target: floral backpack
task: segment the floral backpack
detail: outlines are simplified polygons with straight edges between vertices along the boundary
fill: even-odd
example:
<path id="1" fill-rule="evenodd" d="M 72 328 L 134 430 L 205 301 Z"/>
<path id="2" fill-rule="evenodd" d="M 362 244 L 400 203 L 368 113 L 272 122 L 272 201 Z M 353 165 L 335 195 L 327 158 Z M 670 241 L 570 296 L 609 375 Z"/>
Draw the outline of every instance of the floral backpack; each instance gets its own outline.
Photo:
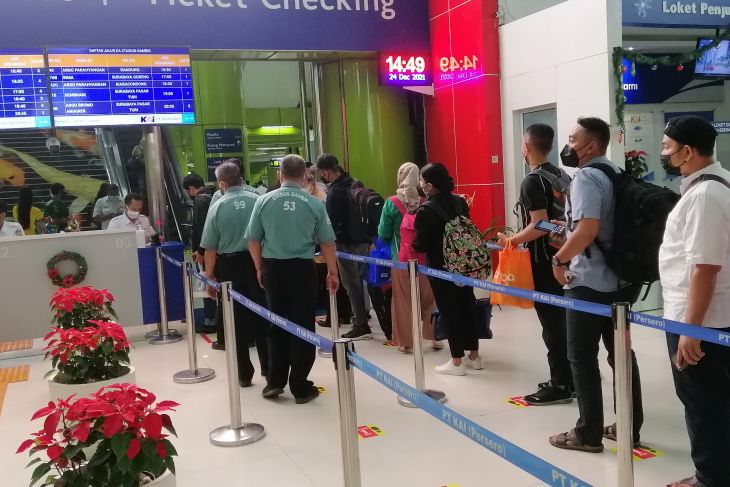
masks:
<path id="1" fill-rule="evenodd" d="M 462 214 L 452 218 L 441 208 L 434 204 L 425 203 L 433 210 L 446 222 L 444 232 L 443 246 L 444 262 L 445 269 L 453 273 L 480 280 L 488 280 L 491 273 L 491 257 L 481 233 L 471 220 Z"/>

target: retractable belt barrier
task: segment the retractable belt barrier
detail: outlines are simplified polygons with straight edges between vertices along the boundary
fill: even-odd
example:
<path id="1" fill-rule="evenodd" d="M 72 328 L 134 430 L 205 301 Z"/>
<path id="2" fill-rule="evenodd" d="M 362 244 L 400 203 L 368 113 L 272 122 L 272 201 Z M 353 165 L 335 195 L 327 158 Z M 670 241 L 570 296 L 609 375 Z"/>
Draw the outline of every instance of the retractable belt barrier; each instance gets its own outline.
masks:
<path id="1" fill-rule="evenodd" d="M 178 268 L 180 268 L 183 266 L 183 262 L 181 262 L 167 255 L 163 252 L 164 253 L 161 253 L 162 258 Z"/>
<path id="2" fill-rule="evenodd" d="M 567 309 L 607 317 L 612 317 L 612 310 L 611 306 L 535 291 L 497 284 L 419 265 L 418 271 L 429 277 L 435 278 L 461 285 L 482 289 L 489 291 L 512 296 Z M 725 346 L 730 346 L 730 334 L 716 329 L 692 325 L 646 314 L 634 312 L 629 312 L 629 318 L 632 323 L 657 330 L 678 334 Z M 387 265 L 384 260 L 338 252 L 338 258 L 380 265 Z M 394 261 L 390 267 L 399 268 L 408 266 Z"/>
<path id="3" fill-rule="evenodd" d="M 407 399 L 424 411 L 461 434 L 524 471 L 545 482 L 550 485 L 564 487 L 590 487 L 590 485 L 493 433 L 450 408 L 447 407 L 383 370 L 356 353 L 348 351 L 348 358 L 351 364 L 362 372 L 397 394 Z"/>

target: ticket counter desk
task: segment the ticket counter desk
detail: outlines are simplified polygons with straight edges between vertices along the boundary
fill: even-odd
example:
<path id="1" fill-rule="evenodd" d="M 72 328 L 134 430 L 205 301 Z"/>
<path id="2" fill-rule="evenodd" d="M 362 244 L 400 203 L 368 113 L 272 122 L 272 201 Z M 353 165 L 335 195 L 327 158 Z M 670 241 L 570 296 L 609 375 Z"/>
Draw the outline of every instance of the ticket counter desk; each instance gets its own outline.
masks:
<path id="1" fill-rule="evenodd" d="M 51 318 L 49 299 L 57 289 L 48 277 L 47 262 L 60 252 L 71 251 L 82 255 L 88 264 L 88 274 L 80 286 L 87 285 L 110 291 L 115 299 L 113 306 L 118 315 L 119 324 L 126 327 L 158 323 L 160 318 L 158 284 L 155 253 L 155 247 L 137 247 L 136 232 L 128 230 L 100 231 L 19 237 L 0 238 L 0 342 L 5 341 L 40 338 L 47 334 Z M 184 320 L 184 302 L 181 270 L 163 260 L 168 321 Z M 184 246 L 176 241 L 163 244 L 164 253 L 182 262 Z M 74 263 L 67 262 L 58 265 L 62 274 L 74 270 Z"/>

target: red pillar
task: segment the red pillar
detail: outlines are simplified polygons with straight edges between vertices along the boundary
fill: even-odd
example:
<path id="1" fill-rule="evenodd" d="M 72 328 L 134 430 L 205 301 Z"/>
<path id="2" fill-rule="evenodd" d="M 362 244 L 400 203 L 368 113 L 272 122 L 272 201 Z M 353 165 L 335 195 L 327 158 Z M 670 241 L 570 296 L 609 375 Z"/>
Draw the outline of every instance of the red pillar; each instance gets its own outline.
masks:
<path id="1" fill-rule="evenodd" d="M 473 220 L 482 231 L 495 222 L 500 225 L 504 223 L 504 180 L 503 173 L 498 31 L 497 0 L 429 0 L 431 37 L 434 74 L 435 96 L 427 100 L 427 137 L 430 161 L 444 163 L 454 178 L 459 193 L 473 199 L 471 206 Z"/>

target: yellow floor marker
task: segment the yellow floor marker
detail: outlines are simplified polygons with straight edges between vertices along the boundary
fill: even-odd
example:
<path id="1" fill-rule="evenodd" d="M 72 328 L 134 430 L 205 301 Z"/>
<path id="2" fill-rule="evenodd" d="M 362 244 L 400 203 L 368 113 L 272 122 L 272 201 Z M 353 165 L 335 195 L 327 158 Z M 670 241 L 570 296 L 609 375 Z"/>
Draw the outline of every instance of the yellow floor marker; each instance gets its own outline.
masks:
<path id="1" fill-rule="evenodd" d="M 32 348 L 33 344 L 33 340 L 19 340 L 21 341 L 4 342 L 0 343 L 0 353 L 24 350 Z"/>
<path id="2" fill-rule="evenodd" d="M 21 366 L 7 368 L 0 368 L 0 383 L 10 383 L 28 381 L 30 365 L 25 365 Z"/>

